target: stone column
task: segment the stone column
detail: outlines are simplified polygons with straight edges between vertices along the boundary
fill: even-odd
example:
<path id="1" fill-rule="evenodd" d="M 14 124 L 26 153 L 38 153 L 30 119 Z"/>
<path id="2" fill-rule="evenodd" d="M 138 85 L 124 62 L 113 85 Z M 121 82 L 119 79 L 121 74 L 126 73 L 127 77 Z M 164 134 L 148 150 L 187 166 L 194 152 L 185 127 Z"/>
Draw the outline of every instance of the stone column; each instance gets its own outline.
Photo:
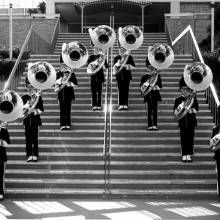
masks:
<path id="1" fill-rule="evenodd" d="M 54 15 L 55 13 L 55 2 L 52 0 L 46 0 L 46 14 Z"/>
<path id="2" fill-rule="evenodd" d="M 80 5 L 81 9 L 81 33 L 84 33 L 83 29 L 84 27 L 84 9 L 85 5 Z"/>
<path id="3" fill-rule="evenodd" d="M 170 13 L 172 14 L 176 14 L 180 13 L 180 2 L 178 1 L 171 1 L 170 4 Z"/>
<path id="4" fill-rule="evenodd" d="M 142 12 L 141 16 L 142 24 L 142 31 L 144 34 L 144 10 L 146 6 L 147 5 L 143 4 L 141 6 Z"/>

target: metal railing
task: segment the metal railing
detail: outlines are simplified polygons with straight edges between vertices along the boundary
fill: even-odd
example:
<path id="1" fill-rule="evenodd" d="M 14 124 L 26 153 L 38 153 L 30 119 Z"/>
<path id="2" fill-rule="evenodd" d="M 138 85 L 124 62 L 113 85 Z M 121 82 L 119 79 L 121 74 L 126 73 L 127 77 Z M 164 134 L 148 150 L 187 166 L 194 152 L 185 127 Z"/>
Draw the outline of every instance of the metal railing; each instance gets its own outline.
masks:
<path id="1" fill-rule="evenodd" d="M 18 73 L 15 75 L 19 75 L 24 71 L 25 65 L 26 63 L 18 68 L 19 64 L 21 63 L 21 59 L 23 55 L 25 50 L 27 50 L 27 46 L 33 31 L 33 27 L 32 25 L 28 33 L 20 51 L 18 58 L 17 58 L 12 70 L 10 74 L 8 79 L 5 84 L 3 90 L 10 88 L 14 90 L 18 89 L 17 88 L 18 82 L 18 77 L 14 77 L 15 73 Z M 12 82 L 13 77 L 14 79 Z"/>
<path id="2" fill-rule="evenodd" d="M 110 172 L 111 152 L 111 117 L 112 95 L 112 58 L 113 50 L 111 47 L 110 52 L 111 59 L 110 60 L 111 64 L 110 66 L 110 71 L 108 66 L 106 80 L 106 85 L 105 102 L 105 106 L 104 110 L 105 114 L 105 120 L 104 118 L 105 123 L 104 127 L 104 145 L 103 149 L 104 169 L 104 186 L 105 194 L 109 194 L 111 193 L 110 188 Z M 108 64 L 109 62 L 109 52 L 107 56 Z"/>
<path id="3" fill-rule="evenodd" d="M 54 31 L 52 35 L 51 41 L 50 44 L 51 42 L 51 46 L 53 49 L 55 45 L 58 37 L 58 33 L 60 32 L 60 17 L 58 17 L 55 27 Z"/>

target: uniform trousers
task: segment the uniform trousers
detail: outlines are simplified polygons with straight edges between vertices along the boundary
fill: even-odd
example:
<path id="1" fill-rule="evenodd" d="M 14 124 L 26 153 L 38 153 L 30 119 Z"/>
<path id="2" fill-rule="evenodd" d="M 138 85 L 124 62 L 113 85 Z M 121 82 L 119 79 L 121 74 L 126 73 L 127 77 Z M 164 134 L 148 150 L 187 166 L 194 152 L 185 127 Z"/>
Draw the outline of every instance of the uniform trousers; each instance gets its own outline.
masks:
<path id="1" fill-rule="evenodd" d="M 216 160 L 217 176 L 218 184 L 218 195 L 220 195 L 220 158 Z"/>
<path id="2" fill-rule="evenodd" d="M 148 109 L 147 113 L 148 119 L 148 127 L 157 126 L 157 111 L 158 101 L 156 100 L 152 100 L 151 102 L 147 102 Z M 153 121 L 152 119 L 153 117 Z"/>
<path id="3" fill-rule="evenodd" d="M 25 125 L 25 129 L 26 143 L 26 156 L 38 156 L 38 126 L 37 124 L 34 124 L 30 125 Z"/>
<path id="4" fill-rule="evenodd" d="M 195 127 L 193 126 L 180 126 L 180 137 L 181 141 L 182 155 L 193 155 L 194 152 L 193 147 L 194 143 L 194 139 Z"/>
<path id="5" fill-rule="evenodd" d="M 117 84 L 118 83 L 119 100 L 119 105 L 128 105 L 128 99 L 129 91 L 129 87 L 130 81 L 124 81 L 118 80 Z"/>
<path id="6" fill-rule="evenodd" d="M 97 84 L 91 83 L 92 99 L 92 106 L 95 107 L 101 107 L 102 99 L 102 83 L 95 83 Z"/>
<path id="7" fill-rule="evenodd" d="M 71 126 L 71 106 L 72 100 L 70 99 L 59 99 L 60 111 L 60 126 Z"/>
<path id="8" fill-rule="evenodd" d="M 5 163 L 4 162 L 0 162 L 0 194 L 3 195 L 4 193 L 4 177 Z"/>

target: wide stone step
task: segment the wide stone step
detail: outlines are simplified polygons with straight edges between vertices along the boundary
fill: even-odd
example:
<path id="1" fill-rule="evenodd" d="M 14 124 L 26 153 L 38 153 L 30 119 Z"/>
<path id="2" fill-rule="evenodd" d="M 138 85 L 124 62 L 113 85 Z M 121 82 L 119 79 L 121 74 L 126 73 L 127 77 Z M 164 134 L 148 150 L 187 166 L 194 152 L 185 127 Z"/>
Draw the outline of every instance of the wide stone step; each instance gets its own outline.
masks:
<path id="1" fill-rule="evenodd" d="M 188 171 L 178 170 L 167 170 L 169 171 L 164 170 L 136 171 L 113 170 L 111 170 L 111 177 L 114 179 L 143 179 L 147 180 L 156 179 L 197 179 L 214 179 L 216 174 L 212 169 L 208 174 L 205 170 L 197 170 L 193 171 L 187 170 Z M 78 179 L 90 179 L 91 177 L 95 179 L 103 179 L 104 170 L 93 170 L 93 172 L 91 175 L 91 171 L 83 170 L 42 170 L 38 169 L 32 170 L 6 169 L 6 178 L 14 178 L 18 179 L 22 178 L 26 178 L 28 177 L 33 179 L 37 178 L 56 179 L 60 179 L 64 178 L 69 179 L 73 178 Z"/>
<path id="2" fill-rule="evenodd" d="M 168 189 L 170 190 L 163 189 L 157 190 L 159 189 L 153 190 L 125 190 L 111 189 L 108 193 L 103 189 L 72 189 L 58 188 L 60 189 L 45 189 L 39 188 L 41 189 L 35 188 L 32 189 L 24 188 L 19 189 L 13 188 L 6 190 L 7 196 L 9 198 L 16 198 L 20 199 L 23 198 L 27 199 L 27 198 L 31 199 L 36 198 L 46 198 L 79 199 L 107 199 L 105 198 L 117 199 L 126 198 L 135 199 L 139 198 L 140 199 L 165 199 L 163 198 L 170 199 L 212 199 L 217 200 L 217 190 L 209 190 L 183 189 L 179 190 L 175 189 Z"/>
<path id="3" fill-rule="evenodd" d="M 137 180 L 135 179 L 131 180 L 127 179 L 123 181 L 119 179 L 111 179 L 111 188 L 116 189 L 142 189 L 146 190 L 153 189 L 198 189 L 196 190 L 205 189 L 209 189 L 216 190 L 216 182 L 213 180 L 188 180 L 181 179 L 177 180 L 176 179 L 172 180 Z M 26 179 L 28 178 L 18 180 L 16 179 L 11 179 L 7 178 L 5 182 L 6 182 L 6 187 L 13 188 L 42 188 L 51 188 L 49 189 L 57 188 L 84 189 L 88 188 L 89 189 L 93 188 L 94 189 L 99 189 L 104 188 L 104 180 L 87 180 L 65 179 Z"/>

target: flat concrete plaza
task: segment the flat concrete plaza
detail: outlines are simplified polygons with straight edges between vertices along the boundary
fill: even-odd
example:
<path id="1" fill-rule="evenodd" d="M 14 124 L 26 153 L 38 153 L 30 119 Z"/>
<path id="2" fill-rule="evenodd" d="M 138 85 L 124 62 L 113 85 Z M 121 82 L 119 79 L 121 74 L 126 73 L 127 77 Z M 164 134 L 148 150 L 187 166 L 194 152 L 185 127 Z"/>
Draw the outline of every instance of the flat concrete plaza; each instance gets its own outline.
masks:
<path id="1" fill-rule="evenodd" d="M 100 200 L 89 200 L 81 199 L 83 200 L 59 199 L 6 199 L 0 203 L 0 220 L 7 219 L 23 219 L 21 220 L 30 219 L 53 220 L 84 220 L 93 219 L 116 220 L 123 220 L 121 219 L 130 220 L 161 220 L 159 219 L 168 220 L 185 220 L 183 219 L 192 220 L 220 220 L 220 200 L 180 200 L 149 200 L 145 199 L 137 200 L 128 199 L 112 200 L 108 199 Z"/>

